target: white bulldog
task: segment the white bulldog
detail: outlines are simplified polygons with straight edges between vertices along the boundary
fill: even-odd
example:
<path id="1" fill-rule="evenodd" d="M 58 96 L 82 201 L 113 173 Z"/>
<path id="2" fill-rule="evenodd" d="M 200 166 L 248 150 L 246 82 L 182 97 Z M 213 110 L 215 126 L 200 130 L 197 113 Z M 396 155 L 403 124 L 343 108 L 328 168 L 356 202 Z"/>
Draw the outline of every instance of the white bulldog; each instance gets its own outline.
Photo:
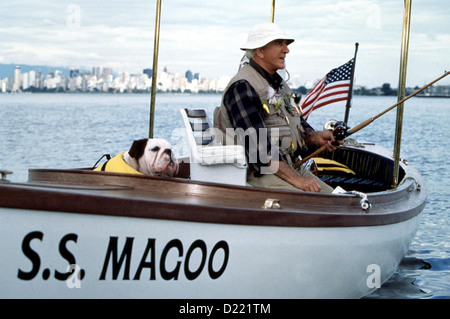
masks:
<path id="1" fill-rule="evenodd" d="M 163 139 L 141 139 L 134 141 L 129 151 L 124 153 L 123 159 L 126 163 L 137 171 L 145 175 L 170 177 L 174 175 L 178 172 L 179 164 L 172 150 L 172 148 L 169 142 Z"/>

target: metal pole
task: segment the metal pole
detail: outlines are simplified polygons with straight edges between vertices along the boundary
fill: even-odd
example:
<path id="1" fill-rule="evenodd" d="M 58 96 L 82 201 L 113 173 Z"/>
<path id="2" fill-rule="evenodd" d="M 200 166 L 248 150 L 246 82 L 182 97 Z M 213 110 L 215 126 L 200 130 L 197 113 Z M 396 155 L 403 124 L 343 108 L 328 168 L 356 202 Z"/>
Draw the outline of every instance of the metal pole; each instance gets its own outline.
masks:
<path id="1" fill-rule="evenodd" d="M 161 0 L 157 0 L 156 13 L 155 25 L 154 46 L 153 60 L 152 79 L 151 96 L 150 109 L 149 132 L 149 138 L 153 138 L 154 125 L 155 105 L 156 94 L 157 84 L 157 74 L 159 47 L 160 24 L 161 10 Z"/>
<path id="2" fill-rule="evenodd" d="M 404 8 L 403 27 L 402 32 L 401 55 L 399 76 L 398 93 L 398 101 L 400 101 L 404 98 L 405 94 L 406 81 L 407 67 L 408 53 L 409 43 L 410 25 L 411 11 L 411 4 L 412 0 L 404 0 Z M 402 102 L 397 109 L 397 114 L 394 151 L 394 155 L 393 153 L 394 160 L 393 183 L 393 187 L 397 187 L 399 180 L 399 173 L 400 151 L 402 130 L 403 120 L 403 114 L 404 106 Z"/>
<path id="3" fill-rule="evenodd" d="M 271 23 L 274 23 L 275 5 L 275 0 L 272 0 L 271 15 Z"/>
<path id="4" fill-rule="evenodd" d="M 353 88 L 354 75 L 356 64 L 356 60 L 359 43 L 356 42 L 355 45 L 355 50 L 354 54 L 353 65 L 351 74 L 350 83 L 347 101 L 346 105 L 346 109 L 344 118 L 344 122 L 347 123 L 348 123 L 349 112 L 351 107 L 351 102 L 352 98 Z"/>

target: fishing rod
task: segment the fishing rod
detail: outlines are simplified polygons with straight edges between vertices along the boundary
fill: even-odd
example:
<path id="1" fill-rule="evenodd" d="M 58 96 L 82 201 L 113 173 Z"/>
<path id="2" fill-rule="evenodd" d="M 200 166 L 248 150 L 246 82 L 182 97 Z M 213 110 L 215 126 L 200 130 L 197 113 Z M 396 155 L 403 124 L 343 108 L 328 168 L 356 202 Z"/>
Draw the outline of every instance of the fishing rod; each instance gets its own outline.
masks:
<path id="1" fill-rule="evenodd" d="M 347 137 L 357 132 L 370 124 L 378 118 L 385 114 L 396 107 L 424 90 L 445 77 L 450 73 L 449 71 L 445 71 L 445 73 L 436 79 L 394 104 L 378 114 L 364 121 L 352 128 L 347 127 L 346 122 L 337 122 L 334 126 L 334 133 L 336 140 L 342 140 Z M 294 167 L 295 169 L 299 167 L 312 158 L 325 151 L 327 147 L 324 145 L 306 157 L 295 164 Z"/>

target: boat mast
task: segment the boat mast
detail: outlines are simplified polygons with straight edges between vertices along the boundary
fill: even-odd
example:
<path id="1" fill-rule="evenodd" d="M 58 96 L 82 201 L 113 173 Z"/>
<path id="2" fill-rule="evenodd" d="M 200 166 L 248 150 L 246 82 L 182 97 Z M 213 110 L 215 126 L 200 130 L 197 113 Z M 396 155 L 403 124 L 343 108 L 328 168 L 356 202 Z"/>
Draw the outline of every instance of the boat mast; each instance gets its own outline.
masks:
<path id="1" fill-rule="evenodd" d="M 156 13 L 155 25 L 154 46 L 153 61 L 152 78 L 151 95 L 150 110 L 149 133 L 149 138 L 153 138 L 154 122 L 155 108 L 155 104 L 157 84 L 157 69 L 158 65 L 159 43 L 160 28 L 161 6 L 161 0 L 157 0 Z"/>
<path id="2" fill-rule="evenodd" d="M 407 67 L 408 53 L 409 43 L 410 25 L 411 9 L 411 4 L 412 0 L 404 0 L 404 6 L 403 27 L 402 32 L 401 53 L 400 68 L 399 73 L 398 96 L 398 101 L 400 101 L 404 98 L 405 94 L 406 81 Z M 393 155 L 394 159 L 393 187 L 397 187 L 399 180 L 399 170 L 400 152 L 401 138 L 403 119 L 403 114 L 404 106 L 402 102 L 397 109 L 397 115 L 395 136 L 394 153 Z"/>

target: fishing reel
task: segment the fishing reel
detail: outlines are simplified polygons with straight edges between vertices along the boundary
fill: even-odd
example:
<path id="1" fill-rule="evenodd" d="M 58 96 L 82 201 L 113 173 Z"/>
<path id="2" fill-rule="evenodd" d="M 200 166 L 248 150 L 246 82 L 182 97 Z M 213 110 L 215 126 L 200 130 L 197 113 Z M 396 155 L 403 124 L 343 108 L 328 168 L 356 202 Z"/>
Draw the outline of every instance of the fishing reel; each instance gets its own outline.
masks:
<path id="1" fill-rule="evenodd" d="M 327 130 L 332 131 L 336 141 L 344 140 L 345 139 L 347 135 L 347 131 L 350 129 L 345 122 L 341 121 L 333 120 L 328 120 L 324 125 L 324 130 Z"/>

